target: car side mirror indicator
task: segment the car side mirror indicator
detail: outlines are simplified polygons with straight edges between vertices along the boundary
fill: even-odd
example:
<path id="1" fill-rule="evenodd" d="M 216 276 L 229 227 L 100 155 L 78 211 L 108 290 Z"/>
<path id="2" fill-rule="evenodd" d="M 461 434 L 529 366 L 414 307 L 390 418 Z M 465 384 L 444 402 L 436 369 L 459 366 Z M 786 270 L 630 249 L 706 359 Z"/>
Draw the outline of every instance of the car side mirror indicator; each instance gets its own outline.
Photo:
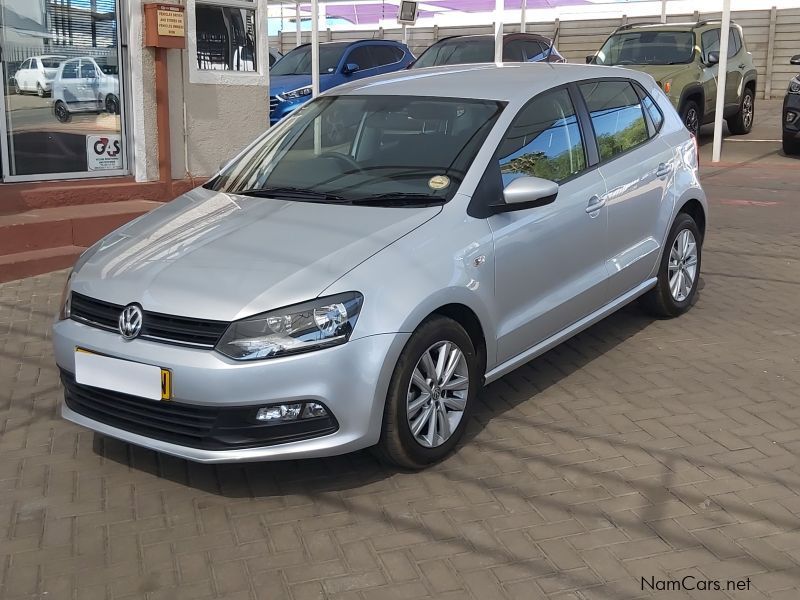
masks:
<path id="1" fill-rule="evenodd" d="M 719 52 L 717 51 L 711 51 L 710 53 L 709 51 L 707 58 L 707 62 L 709 66 L 712 66 L 719 63 L 720 57 Z"/>
<path id="2" fill-rule="evenodd" d="M 558 194 L 559 188 L 558 184 L 546 179 L 530 176 L 521 176 L 510 182 L 503 190 L 503 201 L 492 205 L 492 210 L 497 213 L 528 209 L 543 206 L 554 202 Z"/>
<path id="3" fill-rule="evenodd" d="M 347 63 L 344 68 L 343 71 L 344 74 L 347 75 L 354 73 L 360 70 L 360 66 L 358 64 L 354 63 Z"/>
<path id="4" fill-rule="evenodd" d="M 790 59 L 790 64 L 795 65 L 800 65 L 800 54 L 799 54 L 792 56 Z"/>

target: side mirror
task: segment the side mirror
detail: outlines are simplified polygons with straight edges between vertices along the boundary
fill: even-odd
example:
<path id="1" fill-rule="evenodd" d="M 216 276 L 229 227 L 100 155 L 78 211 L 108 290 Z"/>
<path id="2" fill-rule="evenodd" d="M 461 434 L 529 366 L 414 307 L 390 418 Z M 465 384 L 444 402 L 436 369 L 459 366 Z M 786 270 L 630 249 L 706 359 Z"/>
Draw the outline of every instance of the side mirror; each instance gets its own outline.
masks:
<path id="1" fill-rule="evenodd" d="M 349 75 L 356 72 L 360 70 L 360 66 L 358 64 L 354 63 L 347 63 L 344 68 L 343 70 L 343 74 L 348 75 Z"/>
<path id="2" fill-rule="evenodd" d="M 559 189 L 558 183 L 538 177 L 528 176 L 522 176 L 515 179 L 506 186 L 503 191 L 503 202 L 492 205 L 493 211 L 497 213 L 521 210 L 542 206 L 552 203 L 556 199 Z"/>
<path id="3" fill-rule="evenodd" d="M 589 54 L 591 55 L 586 55 L 585 60 L 586 64 L 593 64 L 594 61 L 596 57 L 596 54 Z"/>
<path id="4" fill-rule="evenodd" d="M 717 51 L 712 51 L 708 53 L 707 60 L 707 65 L 712 66 L 719 63 L 720 57 L 719 52 Z"/>
<path id="5" fill-rule="evenodd" d="M 790 64 L 795 65 L 800 65 L 800 54 L 799 54 L 792 56 L 790 59 Z"/>

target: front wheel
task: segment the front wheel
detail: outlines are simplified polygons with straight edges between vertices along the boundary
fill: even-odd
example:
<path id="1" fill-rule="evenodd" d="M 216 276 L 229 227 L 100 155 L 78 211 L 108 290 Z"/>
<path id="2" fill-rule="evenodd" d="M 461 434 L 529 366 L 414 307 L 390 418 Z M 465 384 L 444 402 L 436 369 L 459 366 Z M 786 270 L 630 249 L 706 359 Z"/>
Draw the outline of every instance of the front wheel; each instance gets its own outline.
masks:
<path id="1" fill-rule="evenodd" d="M 442 459 L 449 454 L 462 436 L 470 413 L 478 393 L 480 376 L 475 349 L 469 336 L 457 322 L 442 316 L 435 316 L 425 322 L 414 332 L 400 355 L 389 385 L 384 413 L 381 436 L 374 452 L 384 461 L 404 468 L 419 469 Z"/>
<path id="2" fill-rule="evenodd" d="M 786 155 L 795 155 L 800 154 L 800 139 L 799 139 L 792 135 L 788 135 L 784 134 L 783 139 L 783 150 Z"/>
<path id="3" fill-rule="evenodd" d="M 119 99 L 114 94 L 109 94 L 105 100 L 105 108 L 107 113 L 114 115 L 119 113 Z"/>
<path id="4" fill-rule="evenodd" d="M 694 136 L 698 135 L 700 124 L 700 110 L 698 104 L 694 101 L 690 100 L 685 103 L 680 112 L 681 118 L 687 130 Z"/>
<path id="5" fill-rule="evenodd" d="M 737 114 L 727 120 L 728 128 L 732 135 L 744 135 L 751 132 L 754 121 L 755 99 L 754 92 L 749 88 L 744 88 L 740 110 Z"/>
<path id="6" fill-rule="evenodd" d="M 669 318 L 679 316 L 690 308 L 696 295 L 700 273 L 702 238 L 694 219 L 686 213 L 679 213 L 670 231 L 659 266 L 656 286 L 641 298 L 642 305 L 647 311 L 656 316 Z"/>
<path id="7" fill-rule="evenodd" d="M 56 118 L 59 122 L 64 123 L 70 121 L 71 117 L 69 110 L 64 102 L 58 99 L 54 106 L 54 114 Z"/>

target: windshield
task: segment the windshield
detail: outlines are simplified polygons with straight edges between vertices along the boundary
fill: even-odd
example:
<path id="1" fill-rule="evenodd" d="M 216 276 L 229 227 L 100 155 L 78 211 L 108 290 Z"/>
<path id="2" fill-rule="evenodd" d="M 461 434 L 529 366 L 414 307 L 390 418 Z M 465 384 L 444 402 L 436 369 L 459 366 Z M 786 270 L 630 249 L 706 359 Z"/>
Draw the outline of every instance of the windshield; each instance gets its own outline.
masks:
<path id="1" fill-rule="evenodd" d="M 595 64 L 608 65 L 660 65 L 685 64 L 692 61 L 695 47 L 695 37 L 693 32 L 669 31 L 634 31 L 612 35 L 606 42 L 598 53 L 594 60 Z"/>
<path id="2" fill-rule="evenodd" d="M 41 58 L 40 61 L 42 64 L 43 68 L 58 68 L 61 62 L 67 58 L 65 57 L 48 57 L 46 58 Z"/>
<path id="3" fill-rule="evenodd" d="M 311 46 L 307 45 L 293 49 L 277 61 L 270 70 L 270 75 L 311 75 Z M 327 44 L 319 46 L 319 54 L 320 74 L 334 73 L 339 63 L 347 44 Z"/>
<path id="4" fill-rule="evenodd" d="M 415 204 L 422 205 L 447 201 L 454 195 L 466 172 L 504 106 L 500 102 L 485 100 L 400 96 L 330 96 L 317 99 L 292 114 L 207 184 L 207 188 L 224 192 L 321 202 L 373 203 L 379 205 Z"/>
<path id="5" fill-rule="evenodd" d="M 432 46 L 422 54 L 414 64 L 412 68 L 419 68 L 443 65 L 494 62 L 494 38 L 486 37 L 479 38 L 466 38 L 443 41 Z"/>

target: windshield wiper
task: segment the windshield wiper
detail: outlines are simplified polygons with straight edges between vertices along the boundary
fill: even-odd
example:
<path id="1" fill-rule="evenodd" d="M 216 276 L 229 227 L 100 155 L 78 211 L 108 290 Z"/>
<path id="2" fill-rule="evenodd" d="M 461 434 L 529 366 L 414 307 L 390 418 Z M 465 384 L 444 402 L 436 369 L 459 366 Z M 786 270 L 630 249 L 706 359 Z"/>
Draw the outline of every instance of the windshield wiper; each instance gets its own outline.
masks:
<path id="1" fill-rule="evenodd" d="M 238 195 L 263 198 L 273 198 L 315 202 L 341 203 L 346 204 L 351 202 L 350 200 L 338 195 L 311 190 L 293 187 L 265 187 L 263 188 L 253 188 L 236 192 L 230 192 Z"/>
<path id="2" fill-rule="evenodd" d="M 363 205 L 388 206 L 388 205 L 417 206 L 425 206 L 443 203 L 446 199 L 422 193 L 400 193 L 386 193 L 352 200 L 352 204 Z"/>

